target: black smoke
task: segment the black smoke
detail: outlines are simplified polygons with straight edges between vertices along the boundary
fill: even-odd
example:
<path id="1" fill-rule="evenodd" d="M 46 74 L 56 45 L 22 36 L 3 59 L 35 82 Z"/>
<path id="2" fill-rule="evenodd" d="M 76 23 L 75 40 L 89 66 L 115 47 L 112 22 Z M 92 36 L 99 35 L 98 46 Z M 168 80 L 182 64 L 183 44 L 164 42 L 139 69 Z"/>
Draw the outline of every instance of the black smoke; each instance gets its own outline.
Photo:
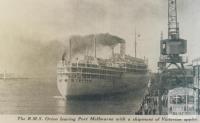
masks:
<path id="1" fill-rule="evenodd" d="M 99 47 L 110 47 L 110 48 L 115 46 L 120 43 L 124 43 L 125 41 L 125 40 L 119 37 L 112 35 L 108 33 L 101 33 L 97 34 L 92 34 L 83 36 L 79 35 L 74 35 L 69 38 L 69 39 L 71 42 L 72 54 L 74 55 L 78 53 L 79 54 L 84 52 L 89 49 L 89 50 L 93 50 L 94 42 L 96 39 L 96 46 Z"/>

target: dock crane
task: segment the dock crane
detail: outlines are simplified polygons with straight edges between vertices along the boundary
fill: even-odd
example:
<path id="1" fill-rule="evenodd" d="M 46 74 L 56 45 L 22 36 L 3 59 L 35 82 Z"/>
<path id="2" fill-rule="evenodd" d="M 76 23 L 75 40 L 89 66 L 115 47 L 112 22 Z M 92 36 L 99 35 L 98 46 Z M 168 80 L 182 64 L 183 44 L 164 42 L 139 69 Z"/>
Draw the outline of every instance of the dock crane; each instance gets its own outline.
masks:
<path id="1" fill-rule="evenodd" d="M 163 86 L 163 84 L 167 85 L 169 81 L 166 81 L 166 78 L 172 76 L 177 79 L 174 81 L 180 83 L 182 83 L 178 86 L 183 85 L 185 86 L 185 83 L 187 83 L 185 79 L 185 71 L 184 64 L 187 63 L 187 57 L 185 57 L 185 55 L 187 52 L 187 40 L 183 39 L 180 38 L 179 31 L 179 24 L 177 20 L 177 1 L 175 0 L 168 0 L 168 38 L 166 39 L 161 39 L 160 44 L 160 58 L 158 64 L 160 81 L 159 84 L 160 85 L 159 90 L 159 102 L 161 102 L 161 97 L 164 93 L 163 90 L 165 89 Z M 160 115 L 162 111 L 162 107 L 160 103 L 159 105 L 159 113 Z M 174 64 L 173 71 L 169 69 L 171 68 Z M 177 72 L 178 70 L 179 74 L 173 73 L 174 71 L 176 72 Z M 169 88 L 169 87 L 167 88 L 168 90 Z"/>
<path id="2" fill-rule="evenodd" d="M 160 55 L 161 55 L 160 59 L 158 63 L 158 66 L 161 71 L 162 72 L 169 68 L 171 65 L 175 65 L 179 70 L 184 70 L 184 63 L 187 63 L 187 58 L 184 59 L 184 54 L 188 53 L 187 52 L 187 41 L 183 39 L 180 38 L 179 33 L 179 25 L 177 21 L 177 5 L 176 0 L 168 0 L 168 38 L 166 39 L 161 39 L 160 46 Z"/>

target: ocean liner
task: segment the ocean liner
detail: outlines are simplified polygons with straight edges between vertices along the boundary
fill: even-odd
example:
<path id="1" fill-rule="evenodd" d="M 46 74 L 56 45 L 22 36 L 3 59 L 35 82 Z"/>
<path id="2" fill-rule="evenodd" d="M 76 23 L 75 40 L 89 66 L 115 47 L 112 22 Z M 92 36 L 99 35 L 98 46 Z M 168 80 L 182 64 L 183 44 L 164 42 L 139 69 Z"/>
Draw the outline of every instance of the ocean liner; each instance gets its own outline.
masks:
<path id="1" fill-rule="evenodd" d="M 100 58 L 96 57 L 96 45 L 97 39 L 94 39 L 93 47 L 94 51 L 94 56 L 90 56 L 86 55 L 81 59 L 72 57 L 72 50 L 71 45 L 72 41 L 69 39 L 69 47 L 68 58 L 64 58 L 66 54 L 64 54 L 61 61 L 57 65 L 57 86 L 59 91 L 63 97 L 80 96 L 86 96 L 103 95 L 119 93 L 130 91 L 135 91 L 144 93 L 146 89 L 149 78 L 148 67 L 145 59 L 136 58 L 125 54 L 125 41 L 119 43 L 119 47 L 120 49 L 119 53 L 114 53 L 114 47 L 112 47 L 112 52 L 110 58 L 104 59 L 106 58 Z"/>

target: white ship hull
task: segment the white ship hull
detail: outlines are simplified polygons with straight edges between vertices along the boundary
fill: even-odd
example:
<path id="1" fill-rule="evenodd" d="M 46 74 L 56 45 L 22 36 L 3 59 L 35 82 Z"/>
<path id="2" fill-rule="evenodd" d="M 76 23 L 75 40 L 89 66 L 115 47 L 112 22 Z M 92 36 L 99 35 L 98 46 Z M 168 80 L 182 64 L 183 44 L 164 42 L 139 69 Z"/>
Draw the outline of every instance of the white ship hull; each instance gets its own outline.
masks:
<path id="1" fill-rule="evenodd" d="M 74 96 L 83 96 L 98 95 L 102 95 L 118 93 L 129 91 L 135 91 L 140 92 L 138 91 L 144 92 L 144 91 L 147 87 L 148 80 L 149 78 L 148 74 L 140 74 L 128 73 L 124 73 L 122 78 L 118 80 L 111 80 L 97 79 L 93 79 L 85 81 L 78 81 L 80 80 L 74 81 L 70 81 L 70 80 L 67 75 L 58 75 L 57 78 L 57 86 L 59 91 L 63 97 Z"/>

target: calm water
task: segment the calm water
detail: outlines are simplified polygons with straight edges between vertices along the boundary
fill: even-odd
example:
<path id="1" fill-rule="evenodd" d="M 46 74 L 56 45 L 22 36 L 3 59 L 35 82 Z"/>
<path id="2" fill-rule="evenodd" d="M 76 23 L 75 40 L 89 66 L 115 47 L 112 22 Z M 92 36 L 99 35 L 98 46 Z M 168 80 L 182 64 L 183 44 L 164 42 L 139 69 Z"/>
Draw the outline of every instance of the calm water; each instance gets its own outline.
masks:
<path id="1" fill-rule="evenodd" d="M 134 92 L 130 92 L 125 94 L 121 94 L 110 96 L 103 97 L 95 99 L 89 100 L 91 99 L 84 99 L 80 100 L 76 99 L 70 100 L 64 100 L 60 95 L 57 89 L 56 84 L 56 79 L 47 80 L 45 79 L 41 80 L 37 79 L 33 80 L 34 79 L 27 79 L 25 80 L 0 80 L 0 114 L 36 114 L 40 115 L 44 114 L 46 115 L 51 114 L 55 115 L 56 114 L 134 114 L 140 104 L 143 94 Z"/>

